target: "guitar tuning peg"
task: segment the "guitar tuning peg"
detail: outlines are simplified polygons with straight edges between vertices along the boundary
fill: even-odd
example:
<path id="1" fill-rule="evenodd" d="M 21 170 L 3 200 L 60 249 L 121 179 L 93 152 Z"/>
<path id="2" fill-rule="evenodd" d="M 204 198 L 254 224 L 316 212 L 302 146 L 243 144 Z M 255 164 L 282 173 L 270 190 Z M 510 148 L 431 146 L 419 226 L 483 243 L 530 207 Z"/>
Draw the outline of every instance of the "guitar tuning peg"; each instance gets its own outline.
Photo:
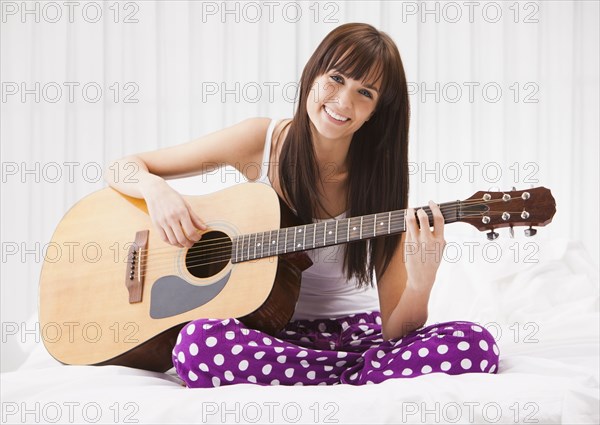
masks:
<path id="1" fill-rule="evenodd" d="M 513 239 L 514 239 L 514 230 L 512 225 L 510 225 L 509 232 L 510 238 Z"/>
<path id="2" fill-rule="evenodd" d="M 491 231 L 487 233 L 487 236 L 488 240 L 495 240 L 499 235 L 498 233 L 493 231 L 494 230 L 489 230 Z"/>
<path id="3" fill-rule="evenodd" d="M 532 226 L 528 227 L 530 228 L 524 230 L 524 232 L 525 236 L 530 237 L 536 235 L 537 231 L 536 229 L 532 228 Z"/>

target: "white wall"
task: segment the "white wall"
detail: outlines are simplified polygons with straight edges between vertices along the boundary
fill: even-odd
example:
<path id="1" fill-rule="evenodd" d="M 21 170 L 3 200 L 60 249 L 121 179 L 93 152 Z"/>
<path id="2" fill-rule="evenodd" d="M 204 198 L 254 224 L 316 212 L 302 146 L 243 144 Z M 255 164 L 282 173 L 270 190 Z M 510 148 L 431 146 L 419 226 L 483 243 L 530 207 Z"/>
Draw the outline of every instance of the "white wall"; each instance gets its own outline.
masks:
<path id="1" fill-rule="evenodd" d="M 414 164 L 410 195 L 411 205 L 466 198 L 479 189 L 540 186 L 550 187 L 557 201 L 557 213 L 551 225 L 539 230 L 540 242 L 563 236 L 581 241 L 598 262 L 599 5 L 596 1 L 482 2 L 416 2 L 382 1 L 275 2 L 271 5 L 254 2 L 228 2 L 229 15 L 224 13 L 223 2 L 83 2 L 71 11 L 61 2 L 27 2 L 28 14 L 22 2 L 2 2 L 1 54 L 2 254 L 2 371 L 17 367 L 22 357 L 17 341 L 35 339 L 21 324 L 37 309 L 37 289 L 44 245 L 50 241 L 53 230 L 67 209 L 83 196 L 105 186 L 96 172 L 111 159 L 142 151 L 178 144 L 230 125 L 250 116 L 292 116 L 294 89 L 307 59 L 328 31 L 345 22 L 367 22 L 388 33 L 398 45 L 413 92 L 410 157 Z M 187 194 L 201 194 L 244 180 L 230 171 L 173 182 L 173 186 Z M 486 240 L 466 225 L 448 226 L 448 241 L 455 234 L 471 234 L 476 240 Z M 103 90 L 96 103 L 94 86 Z M 69 85 L 75 88 L 69 100 Z M 516 238 L 524 239 L 519 229 Z"/>

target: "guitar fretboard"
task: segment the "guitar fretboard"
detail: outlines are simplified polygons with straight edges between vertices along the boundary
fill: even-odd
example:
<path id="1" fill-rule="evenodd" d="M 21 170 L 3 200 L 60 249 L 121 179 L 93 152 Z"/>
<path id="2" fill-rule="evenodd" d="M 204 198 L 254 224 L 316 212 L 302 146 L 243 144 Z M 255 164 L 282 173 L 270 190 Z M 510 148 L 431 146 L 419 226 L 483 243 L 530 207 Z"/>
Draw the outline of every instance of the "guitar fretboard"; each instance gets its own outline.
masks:
<path id="1" fill-rule="evenodd" d="M 330 246 L 364 239 L 368 239 L 400 233 L 405 231 L 405 218 L 406 210 L 391 211 L 342 219 L 332 219 L 315 223 L 290 227 L 268 231 L 241 235 L 233 238 L 232 255 L 232 262 L 234 263 Z M 445 223 L 456 222 L 460 212 L 460 201 L 439 204 L 444 217 Z M 431 226 L 433 223 L 433 217 L 429 207 L 417 207 L 415 211 L 422 208 L 427 212 Z"/>

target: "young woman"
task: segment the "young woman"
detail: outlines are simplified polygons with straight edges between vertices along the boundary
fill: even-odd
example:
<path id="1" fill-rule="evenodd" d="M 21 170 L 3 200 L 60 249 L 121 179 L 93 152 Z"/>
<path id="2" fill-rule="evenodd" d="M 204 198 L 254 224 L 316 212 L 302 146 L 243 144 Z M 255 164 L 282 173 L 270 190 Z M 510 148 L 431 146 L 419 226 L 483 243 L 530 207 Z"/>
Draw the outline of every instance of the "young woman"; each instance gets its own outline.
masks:
<path id="1" fill-rule="evenodd" d="M 314 264 L 303 272 L 300 296 L 292 320 L 275 337 L 251 328 L 234 318 L 194 320 L 182 328 L 173 351 L 173 366 L 188 387 L 209 387 L 240 383 L 268 385 L 321 385 L 378 383 L 390 378 L 412 377 L 435 372 L 458 374 L 473 372 L 496 373 L 498 365 L 498 348 L 489 331 L 471 322 L 449 322 L 423 327 L 427 319 L 427 305 L 445 243 L 442 213 L 436 204 L 429 202 L 434 224 L 431 229 L 426 212 L 407 209 L 406 233 L 307 251 Z M 299 103 L 292 119 L 253 118 L 186 144 L 123 158 L 112 166 L 136 161 L 140 168 L 139 184 L 131 185 L 109 180 L 109 184 L 127 195 L 144 198 L 154 225 L 164 241 L 183 248 L 191 247 L 206 229 L 199 211 L 193 211 L 183 198 L 166 184 L 164 179 L 196 175 L 208 170 L 203 164 L 233 165 L 250 180 L 269 184 L 304 223 L 408 208 L 408 164 L 409 102 L 405 74 L 397 47 L 388 35 L 367 24 L 342 24 L 327 35 L 306 64 L 301 77 Z M 262 164 L 261 176 L 251 175 L 251 164 Z M 406 244 L 411 244 L 411 255 L 405 255 Z"/>

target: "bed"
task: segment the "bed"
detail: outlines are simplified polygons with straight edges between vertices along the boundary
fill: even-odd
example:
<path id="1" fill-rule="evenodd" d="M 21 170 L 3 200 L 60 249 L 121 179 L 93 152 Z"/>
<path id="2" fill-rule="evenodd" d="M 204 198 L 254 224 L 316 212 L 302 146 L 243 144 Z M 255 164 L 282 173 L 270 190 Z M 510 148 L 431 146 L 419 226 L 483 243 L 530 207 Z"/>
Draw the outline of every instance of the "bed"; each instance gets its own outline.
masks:
<path id="1" fill-rule="evenodd" d="M 492 243 L 479 238 L 476 245 L 469 244 L 475 240 L 447 234 L 448 244 L 431 299 L 428 324 L 451 320 L 467 320 L 482 324 L 496 337 L 500 350 L 500 364 L 498 374 L 468 374 L 456 376 L 433 374 L 411 379 L 393 379 L 380 384 L 357 387 L 349 385 L 301 387 L 238 385 L 207 389 L 186 389 L 172 369 L 164 374 L 117 366 L 64 366 L 50 357 L 41 342 L 22 346 L 28 357 L 18 369 L 1 375 L 2 423 L 364 423 L 600 423 L 599 366 L 599 299 L 598 268 L 579 242 L 562 239 L 544 239 L 543 235 L 534 242 L 524 238 L 510 239 L 504 235 Z M 32 317 L 27 329 L 32 329 L 36 319 Z"/>

